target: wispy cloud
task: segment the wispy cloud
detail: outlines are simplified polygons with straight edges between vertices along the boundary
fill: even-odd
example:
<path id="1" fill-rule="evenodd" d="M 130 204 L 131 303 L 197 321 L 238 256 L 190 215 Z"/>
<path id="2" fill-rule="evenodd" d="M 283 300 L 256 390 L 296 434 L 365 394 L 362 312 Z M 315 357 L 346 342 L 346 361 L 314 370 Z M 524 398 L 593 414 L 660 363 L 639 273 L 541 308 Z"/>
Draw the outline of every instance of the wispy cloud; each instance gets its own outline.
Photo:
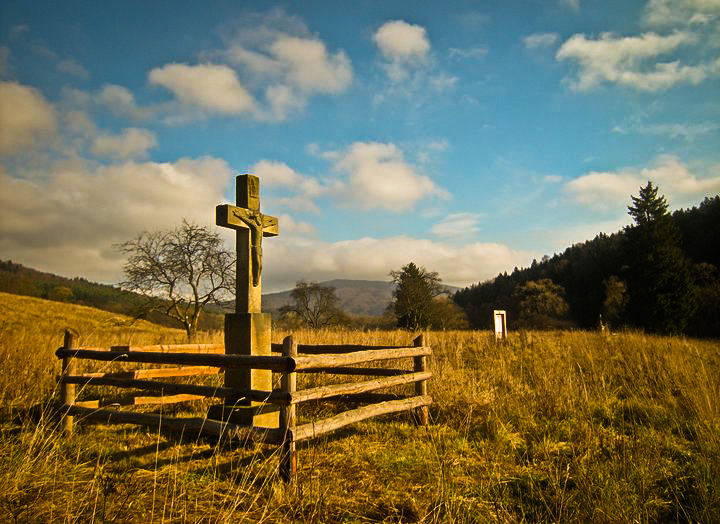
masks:
<path id="1" fill-rule="evenodd" d="M 612 131 L 621 134 L 636 133 L 645 135 L 664 136 L 671 138 L 680 138 L 691 141 L 701 136 L 716 132 L 720 129 L 720 124 L 709 122 L 703 122 L 701 123 L 653 123 L 649 124 L 641 123 L 632 123 L 625 125 L 620 125 L 613 127 Z"/>
<path id="2" fill-rule="evenodd" d="M 677 31 L 665 36 L 654 33 L 645 33 L 639 36 L 620 37 L 611 33 L 603 33 L 596 40 L 581 34 L 574 35 L 564 43 L 556 53 L 557 61 L 568 60 L 575 62 L 578 68 L 577 76 L 568 80 L 572 90 L 587 91 L 598 87 L 605 82 L 649 92 L 656 91 L 687 83 L 695 85 L 709 77 L 720 73 L 720 58 L 692 65 L 683 64 L 680 59 L 661 61 L 660 57 L 676 51 L 682 47 L 696 42 L 697 37 L 692 33 L 684 31 Z"/>
<path id="3" fill-rule="evenodd" d="M 559 33 L 547 32 L 545 33 L 536 33 L 528 35 L 522 38 L 522 41 L 526 48 L 531 49 L 535 49 L 549 47 L 555 44 L 559 38 Z"/>
<path id="4" fill-rule="evenodd" d="M 692 204 L 706 195 L 720 193 L 720 170 L 716 168 L 715 173 L 705 173 L 701 176 L 693 172 L 675 156 L 665 155 L 657 158 L 653 166 L 642 168 L 626 168 L 615 171 L 598 172 L 593 171 L 570 181 L 565 184 L 564 188 L 570 198 L 579 204 L 600 210 L 622 212 L 630 201 L 630 196 L 638 193 L 639 188 L 649 180 L 656 184 L 672 205 L 679 206 Z"/>
<path id="5" fill-rule="evenodd" d="M 445 217 L 431 228 L 431 233 L 443 239 L 462 238 L 469 238 L 475 236 L 479 231 L 479 224 L 482 219 L 482 215 L 477 213 L 454 213 Z"/>

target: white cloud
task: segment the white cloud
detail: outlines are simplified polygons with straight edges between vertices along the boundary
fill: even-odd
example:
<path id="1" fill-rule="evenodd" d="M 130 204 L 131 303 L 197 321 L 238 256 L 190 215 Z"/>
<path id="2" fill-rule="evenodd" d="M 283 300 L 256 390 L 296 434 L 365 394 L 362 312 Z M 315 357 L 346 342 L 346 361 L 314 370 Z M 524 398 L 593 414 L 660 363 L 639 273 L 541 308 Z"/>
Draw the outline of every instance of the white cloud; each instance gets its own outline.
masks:
<path id="1" fill-rule="evenodd" d="M 352 79 L 352 70 L 349 59 L 343 51 L 339 51 L 333 55 L 328 55 L 325 45 L 321 40 L 284 36 L 275 41 L 270 47 L 270 51 L 283 65 L 286 70 L 286 77 L 289 83 L 308 93 L 338 93 L 344 91 L 349 86 Z"/>
<path id="2" fill-rule="evenodd" d="M 404 236 L 381 238 L 370 237 L 329 243 L 314 239 L 288 238 L 269 242 L 263 245 L 267 255 L 264 265 L 264 284 L 266 291 L 292 288 L 298 279 L 322 281 L 337 278 L 346 278 L 389 281 L 388 273 L 412 261 L 432 271 L 437 271 L 446 284 L 466 286 L 492 277 L 515 266 L 527 265 L 533 257 L 530 253 L 513 250 L 503 244 L 487 243 L 475 243 L 459 246 Z"/>
<path id="3" fill-rule="evenodd" d="M 0 82 L 0 153 L 5 154 L 14 153 L 24 149 L 37 148 L 39 142 L 50 139 L 55 135 L 57 128 L 57 116 L 54 108 L 37 89 L 14 82 Z"/>
<path id="4" fill-rule="evenodd" d="M 395 20 L 384 23 L 374 34 L 373 39 L 383 55 L 389 60 L 403 62 L 417 60 L 424 60 L 427 56 L 430 50 L 430 45 L 425 29 L 421 26 L 407 23 L 401 20 Z"/>
<path id="5" fill-rule="evenodd" d="M 482 215 L 475 213 L 456 213 L 447 216 L 442 220 L 431 228 L 431 232 L 435 235 L 442 238 L 461 238 L 474 236 L 479 230 L 479 223 L 482 219 Z"/>
<path id="6" fill-rule="evenodd" d="M 90 75 L 86 68 L 74 59 L 67 59 L 58 63 L 56 67 L 60 72 L 83 79 L 88 79 Z"/>
<path id="7" fill-rule="evenodd" d="M 262 160 L 251 166 L 251 172 L 261 178 L 261 183 L 273 193 L 273 203 L 277 206 L 286 206 L 294 209 L 318 212 L 315 202 L 315 198 L 327 192 L 328 188 L 315 178 L 300 174 L 285 163 L 266 160 Z"/>
<path id="8" fill-rule="evenodd" d="M 611 33 L 604 33 L 597 39 L 589 39 L 580 34 L 574 35 L 562 45 L 556 54 L 557 60 L 571 60 L 577 62 L 579 69 L 577 78 L 570 80 L 571 88 L 582 91 L 592 89 L 605 82 L 614 83 L 644 91 L 655 91 L 668 88 L 681 83 L 698 84 L 706 78 L 720 72 L 720 59 L 696 65 L 684 65 L 679 60 L 660 62 L 658 57 L 677 50 L 681 47 L 696 42 L 696 36 L 687 32 L 677 31 L 665 37 L 654 33 L 646 33 L 639 36 L 619 37 Z"/>
<path id="9" fill-rule="evenodd" d="M 443 92 L 456 85 L 459 79 L 446 73 L 439 69 L 424 27 L 399 20 L 385 22 L 372 36 L 383 57 L 379 64 L 390 82 L 386 89 L 378 90 L 374 98 L 374 103 L 381 103 L 395 96 L 411 99 L 415 105 L 435 100 L 436 92 Z M 449 50 L 449 56 L 454 59 L 477 58 L 485 55 L 487 51 L 483 48 L 461 49 L 453 49 Z"/>
<path id="10" fill-rule="evenodd" d="M 145 157 L 150 149 L 156 146 L 157 142 L 154 134 L 150 131 L 145 129 L 131 128 L 127 128 L 117 135 L 101 134 L 94 139 L 92 147 L 92 152 L 96 155 L 109 157 L 117 159 L 125 159 L 141 157 Z"/>
<path id="11" fill-rule="evenodd" d="M 523 37 L 522 40 L 526 48 L 533 49 L 552 46 L 559 40 L 559 33 L 549 32 L 545 33 L 536 33 Z"/>
<path id="12" fill-rule="evenodd" d="M 720 0 L 650 0 L 646 5 L 643 19 L 645 23 L 651 26 L 663 27 L 688 24 L 692 25 L 697 24 L 699 25 L 706 24 L 720 17 Z"/>
<path id="13" fill-rule="evenodd" d="M 235 72 L 229 66 L 212 64 L 189 65 L 177 63 L 172 63 L 152 70 L 149 75 L 149 81 L 153 84 L 162 86 L 172 91 L 177 98 L 182 104 L 199 109 L 221 114 L 240 114 L 252 111 L 255 105 L 253 97 L 239 81 Z"/>
<path id="14" fill-rule="evenodd" d="M 675 207 L 693 204 L 707 195 L 720 193 L 720 175 L 706 175 L 701 177 L 693 173 L 676 156 L 659 156 L 654 166 L 640 169 L 628 168 L 612 172 L 590 172 L 567 183 L 565 189 L 572 199 L 583 205 L 602 210 L 613 210 L 624 211 L 626 206 L 630 201 L 630 196 L 638 193 L 640 187 L 650 180 L 660 188 L 660 192 L 667 197 L 669 202 Z"/>
<path id="15" fill-rule="evenodd" d="M 347 175 L 347 180 L 342 191 L 345 200 L 366 208 L 383 208 L 397 212 L 409 210 L 421 199 L 431 196 L 448 198 L 449 194 L 443 189 L 437 186 L 430 178 L 417 172 L 415 168 L 405 161 L 402 151 L 395 144 L 372 142 L 355 142 L 342 153 L 335 165 L 336 170 Z"/>
<path id="16" fill-rule="evenodd" d="M 575 11 L 579 11 L 580 7 L 580 0 L 560 0 L 562 4 L 570 8 Z"/>
<path id="17" fill-rule="evenodd" d="M 449 48 L 449 57 L 453 59 L 481 59 L 487 56 L 489 51 L 487 47 L 481 47 L 461 48 Z"/>
<path id="18" fill-rule="evenodd" d="M 107 166 L 95 166 L 76 161 L 56 164 L 28 178 L 14 178 L 0 171 L 0 251 L 6 256 L 37 268 L 104 281 L 118 280 L 122 261 L 111 245 L 133 237 L 143 231 L 175 227 L 183 217 L 213 227 L 215 206 L 225 200 L 223 192 L 232 174 L 226 162 L 215 158 L 205 157 L 197 159 L 180 159 L 173 163 L 129 162 Z"/>
<path id="19" fill-rule="evenodd" d="M 672 138 L 682 138 L 689 141 L 693 140 L 699 136 L 713 133 L 720 130 L 720 124 L 707 122 L 701 123 L 662 123 L 648 124 L 636 123 L 625 126 L 615 126 L 612 130 L 617 133 L 624 134 L 631 132 L 648 135 L 665 136 Z"/>
<path id="20" fill-rule="evenodd" d="M 260 120 L 280 121 L 307 105 L 309 97 L 319 94 L 338 94 L 347 90 L 352 83 L 353 73 L 351 61 L 343 50 L 331 52 L 322 40 L 310 35 L 304 24 L 296 18 L 287 16 L 281 10 L 274 10 L 264 16 L 256 15 L 248 16 L 248 25 L 238 28 L 237 33 L 230 37 L 226 49 L 220 53 L 221 58 L 240 70 L 243 78 L 251 90 L 264 93 L 268 108 L 259 108 L 254 116 Z"/>
<path id="21" fill-rule="evenodd" d="M 135 100 L 133 93 L 128 89 L 122 86 L 112 84 L 104 85 L 95 97 L 97 102 L 106 107 L 115 114 L 119 116 L 127 117 L 138 120 L 148 117 L 153 112 L 153 108 L 143 108 L 138 106 Z"/>

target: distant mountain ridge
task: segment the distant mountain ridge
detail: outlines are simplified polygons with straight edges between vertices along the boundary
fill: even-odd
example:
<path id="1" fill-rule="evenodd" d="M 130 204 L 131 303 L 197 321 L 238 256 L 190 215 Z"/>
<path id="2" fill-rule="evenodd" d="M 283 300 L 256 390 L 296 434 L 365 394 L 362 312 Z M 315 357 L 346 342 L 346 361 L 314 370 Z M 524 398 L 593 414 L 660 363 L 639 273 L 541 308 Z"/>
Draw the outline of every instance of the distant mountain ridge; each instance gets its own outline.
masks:
<path id="1" fill-rule="evenodd" d="M 366 316 L 382 316 L 392 299 L 393 286 L 392 282 L 364 280 L 340 279 L 335 279 L 319 283 L 323 286 L 334 287 L 340 303 L 340 307 L 347 313 Z M 280 292 L 263 294 L 263 311 L 276 311 L 283 306 L 292 304 L 291 289 Z M 444 291 L 450 295 L 461 288 L 447 285 L 443 285 Z"/>

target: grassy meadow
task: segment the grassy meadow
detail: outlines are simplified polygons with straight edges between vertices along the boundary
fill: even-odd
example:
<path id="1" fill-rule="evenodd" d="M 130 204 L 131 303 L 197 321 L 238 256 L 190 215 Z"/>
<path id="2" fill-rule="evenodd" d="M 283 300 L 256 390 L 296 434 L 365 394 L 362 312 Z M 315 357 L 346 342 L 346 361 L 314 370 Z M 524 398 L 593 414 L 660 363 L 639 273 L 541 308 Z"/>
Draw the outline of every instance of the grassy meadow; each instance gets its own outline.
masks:
<path id="1" fill-rule="evenodd" d="M 1 293 L 2 315 L 0 322 L 0 522 L 452 522 L 720 522 L 720 344 L 716 342 L 625 333 L 611 336 L 590 332 L 517 332 L 498 345 L 488 332 L 457 331 L 429 333 L 434 352 L 429 392 L 434 398 L 429 428 L 414 427 L 406 413 L 364 422 L 299 446 L 298 483 L 285 485 L 276 478 L 277 450 L 270 446 L 230 449 L 193 439 L 168 436 L 134 426 L 79 426 L 71 439 L 63 438 L 51 409 L 58 398 L 54 378 L 61 368 L 53 353 L 61 343 L 65 325 L 79 330 L 81 345 L 180 343 L 184 333 L 141 322 L 130 324 L 127 320 L 98 310 Z M 354 331 L 340 330 L 294 332 L 299 343 L 410 344 L 414 334 L 404 331 Z M 198 415 L 204 407 L 197 403 L 175 408 Z M 210 333 L 202 342 L 222 342 L 222 333 Z M 280 342 L 286 332 L 274 332 L 273 341 Z"/>

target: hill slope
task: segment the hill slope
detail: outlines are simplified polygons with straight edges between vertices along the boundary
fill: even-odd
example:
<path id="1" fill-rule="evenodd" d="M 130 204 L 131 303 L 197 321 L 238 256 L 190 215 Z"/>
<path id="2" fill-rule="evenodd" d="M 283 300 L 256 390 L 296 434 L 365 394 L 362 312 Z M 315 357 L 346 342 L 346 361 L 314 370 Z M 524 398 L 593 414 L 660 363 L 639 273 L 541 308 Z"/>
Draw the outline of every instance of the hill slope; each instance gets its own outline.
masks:
<path id="1" fill-rule="evenodd" d="M 385 311 L 392 298 L 393 286 L 391 282 L 343 279 L 336 279 L 319 283 L 323 286 L 334 287 L 340 303 L 340 307 L 347 313 L 366 316 L 381 316 Z M 292 304 L 291 290 L 273 293 L 263 295 L 263 311 L 277 311 L 281 306 Z M 444 285 L 443 287 L 446 293 L 451 294 L 461 289 L 453 286 Z"/>

